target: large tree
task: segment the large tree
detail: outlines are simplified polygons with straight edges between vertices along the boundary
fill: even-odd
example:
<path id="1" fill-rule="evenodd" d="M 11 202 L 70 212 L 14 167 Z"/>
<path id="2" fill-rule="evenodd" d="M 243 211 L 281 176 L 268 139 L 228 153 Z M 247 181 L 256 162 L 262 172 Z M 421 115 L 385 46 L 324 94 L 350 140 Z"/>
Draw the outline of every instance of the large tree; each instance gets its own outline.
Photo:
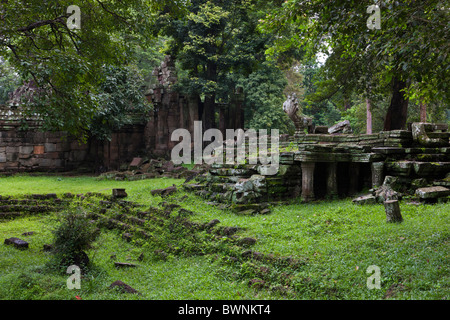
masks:
<path id="1" fill-rule="evenodd" d="M 381 29 L 368 28 L 367 23 L 369 17 L 373 12 L 366 10 L 375 2 L 342 0 L 333 1 L 317 0 L 310 1 L 288 0 L 278 9 L 268 15 L 263 21 L 262 28 L 270 32 L 294 28 L 296 32 L 290 37 L 280 37 L 271 52 L 275 53 L 294 46 L 303 46 L 313 55 L 324 51 L 329 57 L 329 62 L 324 66 L 329 96 L 339 92 L 343 93 L 345 98 L 353 92 L 369 94 L 380 89 L 375 87 L 389 87 L 391 98 L 384 125 L 384 130 L 405 129 L 407 118 L 409 97 L 420 96 L 424 101 L 449 100 L 448 93 L 449 74 L 448 9 L 444 1 L 437 0 L 423 1 L 414 0 L 392 1 L 377 1 L 381 14 Z"/>
<path id="2" fill-rule="evenodd" d="M 180 4 L 175 1 L 132 0 L 128 1 L 102 0 L 67 0 L 53 1 L 31 0 L 22 1 L 4 0 L 0 2 L 0 56 L 6 59 L 23 80 L 30 81 L 39 88 L 24 106 L 24 112 L 40 115 L 44 122 L 44 128 L 48 130 L 62 130 L 86 139 L 88 126 L 101 107 L 98 95 L 106 78 L 105 66 L 119 66 L 129 64 L 135 56 L 133 47 L 138 40 L 144 46 L 151 40 L 152 24 L 156 12 L 162 7 L 171 7 L 179 11 Z M 73 14 L 77 12 L 67 9 L 73 5 L 78 6 L 80 14 L 79 28 L 72 28 Z"/>
<path id="3" fill-rule="evenodd" d="M 162 12 L 159 21 L 161 33 L 171 37 L 167 52 L 175 57 L 184 73 L 179 81 L 178 88 L 185 92 L 199 97 L 199 101 L 203 100 L 202 109 L 204 129 L 212 128 L 215 124 L 215 118 L 216 104 L 229 102 L 230 94 L 243 76 L 248 76 L 265 60 L 264 53 L 266 44 L 270 37 L 257 31 L 258 20 L 265 15 L 263 11 L 265 5 L 262 1 L 244 0 L 232 0 L 228 1 L 216 0 L 192 0 L 187 8 L 190 13 L 174 19 L 171 12 Z"/>

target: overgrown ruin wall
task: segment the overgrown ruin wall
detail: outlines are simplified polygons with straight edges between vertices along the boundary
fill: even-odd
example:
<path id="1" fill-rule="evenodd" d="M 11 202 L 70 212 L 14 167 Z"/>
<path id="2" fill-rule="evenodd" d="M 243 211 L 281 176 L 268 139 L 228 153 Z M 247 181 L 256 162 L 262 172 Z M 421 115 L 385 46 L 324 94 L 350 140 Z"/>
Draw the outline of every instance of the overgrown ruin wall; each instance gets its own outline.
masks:
<path id="1" fill-rule="evenodd" d="M 203 109 L 203 104 L 198 95 L 183 95 L 173 89 L 178 80 L 174 61 L 170 56 L 166 56 L 160 67 L 155 68 L 153 72 L 149 90 L 146 94 L 148 101 L 152 103 L 154 108 L 146 127 L 144 137 L 147 151 L 149 156 L 164 157 L 169 157 L 172 149 L 179 141 L 171 141 L 171 137 L 174 130 L 181 128 L 188 130 L 193 137 L 194 133 L 194 121 L 202 121 Z M 244 129 L 244 114 L 243 110 L 244 96 L 243 89 L 239 87 L 233 92 L 229 92 L 229 102 L 224 104 L 216 104 L 215 110 L 218 115 L 218 119 L 214 126 L 222 132 L 225 137 L 226 129 Z"/>
<path id="2" fill-rule="evenodd" d="M 111 141 L 102 142 L 91 139 L 86 143 L 79 143 L 76 138 L 68 136 L 65 132 L 42 132 L 40 122 L 35 119 L 24 121 L 18 110 L 4 107 L 0 109 L 0 172 L 25 172 L 42 171 L 46 172 L 57 171 L 77 171 L 87 173 L 99 172 L 108 170 L 119 169 L 120 164 L 131 161 L 134 155 L 145 154 L 145 146 L 143 137 L 144 125 L 137 125 L 126 127 L 119 131 L 112 134 Z"/>
<path id="3" fill-rule="evenodd" d="M 278 173 L 274 175 L 265 175 L 263 164 L 213 164 L 208 173 L 197 177 L 184 185 L 185 189 L 193 191 L 211 201 L 224 204 L 243 214 L 263 213 L 267 211 L 267 203 L 291 199 L 299 197 L 306 202 L 316 199 L 354 196 L 363 190 L 376 189 L 383 185 L 387 176 L 393 177 L 400 192 L 413 193 L 422 187 L 432 188 L 423 192 L 436 193 L 435 187 L 440 187 L 439 193 L 450 196 L 450 157 L 450 148 L 448 126 L 424 123 L 413 123 L 410 130 L 397 130 L 372 134 L 355 135 L 338 132 L 334 134 L 298 134 L 290 139 L 289 144 L 281 142 L 281 148 L 288 147 L 294 151 L 280 152 Z"/>

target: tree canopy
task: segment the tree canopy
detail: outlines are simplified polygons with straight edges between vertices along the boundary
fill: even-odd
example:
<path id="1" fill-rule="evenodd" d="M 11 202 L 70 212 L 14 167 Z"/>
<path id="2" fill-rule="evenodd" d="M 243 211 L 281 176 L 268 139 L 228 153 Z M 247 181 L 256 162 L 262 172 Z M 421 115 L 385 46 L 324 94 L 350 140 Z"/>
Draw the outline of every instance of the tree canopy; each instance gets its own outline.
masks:
<path id="1" fill-rule="evenodd" d="M 418 98 L 427 103 L 438 101 L 448 102 L 449 64 L 448 19 L 448 8 L 444 1 L 435 0 L 427 1 L 406 0 L 400 1 L 377 1 L 381 14 L 380 29 L 368 28 L 367 23 L 371 12 L 367 10 L 374 1 L 310 1 L 288 0 L 281 7 L 267 15 L 261 28 L 270 33 L 288 30 L 294 30 L 289 37 L 279 37 L 276 44 L 269 51 L 273 56 L 289 48 L 299 46 L 303 47 L 313 56 L 321 51 L 329 57 L 323 69 L 324 79 L 321 84 L 322 91 L 316 93 L 316 97 L 329 98 L 338 92 L 342 92 L 344 100 L 354 92 L 364 93 L 368 97 L 378 91 L 390 92 L 391 100 L 384 126 L 385 129 L 402 129 L 406 125 L 408 100 L 412 98 Z"/>
<path id="2" fill-rule="evenodd" d="M 23 82 L 39 88 L 25 98 L 24 113 L 41 115 L 46 130 L 64 130 L 85 140 L 89 131 L 106 140 L 109 132 L 127 123 L 126 113 L 133 109 L 143 113 L 148 110 L 140 90 L 154 67 L 159 64 L 163 53 L 175 57 L 180 77 L 176 89 L 184 93 L 198 96 L 205 128 L 215 127 L 217 104 L 229 102 L 231 92 L 238 86 L 244 87 L 246 126 L 265 128 L 279 128 L 283 133 L 293 129 L 281 108 L 288 93 L 294 92 L 299 96 L 303 112 L 312 116 L 317 125 L 331 125 L 342 118 L 352 119 L 353 124 L 361 128 L 364 121 L 366 105 L 371 105 L 377 129 L 404 129 L 407 121 L 417 118 L 419 105 L 428 107 L 430 120 L 439 121 L 448 117 L 449 51 L 448 33 L 449 10 L 445 0 L 362 1 L 344 0 L 331 1 L 271 0 L 194 0 L 186 1 L 132 0 L 128 1 L 102 0 L 19 1 L 3 0 L 0 5 L 0 103 L 5 103 L 10 92 Z M 376 4 L 380 13 L 379 29 L 368 26 Z M 79 7 L 79 25 L 74 25 L 78 16 L 73 15 Z M 326 61 L 318 60 L 318 54 L 324 54 Z"/>
<path id="3" fill-rule="evenodd" d="M 45 1 L 37 0 L 17 1 L 5 0 L 0 3 L 0 56 L 6 59 L 23 80 L 33 82 L 39 89 L 24 106 L 24 113 L 40 114 L 44 122 L 44 128 L 50 130 L 64 130 L 85 139 L 91 121 L 101 106 L 100 99 L 102 84 L 106 79 L 105 66 L 120 66 L 132 63 L 136 44 L 148 45 L 151 40 L 153 13 L 163 5 L 159 2 L 140 0 L 133 0 L 124 2 L 111 0 Z M 77 5 L 80 14 L 78 28 L 72 28 L 74 11 L 67 10 Z M 179 5 L 164 0 L 164 6 Z"/>

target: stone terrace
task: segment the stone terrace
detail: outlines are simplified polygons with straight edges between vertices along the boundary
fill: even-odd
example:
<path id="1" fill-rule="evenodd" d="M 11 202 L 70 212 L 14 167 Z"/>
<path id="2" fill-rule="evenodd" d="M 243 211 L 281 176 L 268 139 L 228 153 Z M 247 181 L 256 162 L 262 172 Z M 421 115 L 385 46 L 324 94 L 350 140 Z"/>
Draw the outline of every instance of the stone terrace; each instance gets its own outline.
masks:
<path id="1" fill-rule="evenodd" d="M 376 188 L 382 185 L 386 175 L 397 177 L 406 191 L 419 183 L 424 186 L 449 186 L 448 175 L 450 171 L 450 148 L 448 127 L 443 125 L 415 123 L 410 125 L 410 130 L 398 130 L 367 135 L 337 134 L 296 134 L 290 142 L 281 143 L 280 163 L 277 175 L 264 175 L 264 165 L 241 164 L 237 165 L 213 164 L 209 172 L 185 184 L 185 189 L 194 191 L 212 201 L 225 204 L 243 214 L 267 213 L 267 203 L 291 199 L 299 196 L 306 202 L 322 198 L 332 198 L 353 196 L 365 189 Z M 284 147 L 294 144 L 295 151 L 283 152 Z"/>

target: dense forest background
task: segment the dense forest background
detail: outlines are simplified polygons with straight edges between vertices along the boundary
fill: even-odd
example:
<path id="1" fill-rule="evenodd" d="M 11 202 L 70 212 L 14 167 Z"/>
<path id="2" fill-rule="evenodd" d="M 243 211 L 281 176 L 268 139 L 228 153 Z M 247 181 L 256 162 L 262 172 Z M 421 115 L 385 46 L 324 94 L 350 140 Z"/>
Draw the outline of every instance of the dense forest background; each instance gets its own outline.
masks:
<path id="1" fill-rule="evenodd" d="M 0 105 L 7 103 L 13 92 L 22 85 L 28 93 L 20 95 L 24 114 L 40 114 L 47 130 L 63 130 L 86 138 L 89 132 L 101 139 L 108 139 L 111 131 L 127 123 L 129 112 L 145 113 L 151 109 L 144 96 L 153 69 L 159 65 L 166 54 L 175 58 L 179 80 L 175 89 L 181 92 L 198 96 L 203 104 L 203 116 L 207 127 L 215 127 L 216 104 L 228 102 L 231 93 L 238 85 L 244 89 L 246 128 L 274 128 L 283 133 L 293 133 L 294 126 L 281 108 L 288 94 L 296 93 L 303 114 L 311 116 L 315 125 L 330 126 L 345 119 L 349 120 L 355 133 L 377 132 L 382 130 L 405 129 L 408 122 L 422 121 L 450 123 L 449 93 L 449 10 L 447 1 L 430 0 L 378 1 L 316 1 L 204 0 L 178 1 L 141 0 L 17 1 L 5 0 L 0 2 Z M 378 5 L 381 28 L 368 27 L 368 23 L 376 11 L 367 9 L 374 4 Z M 71 28 L 76 18 L 67 8 L 73 5 L 79 8 L 79 28 Z"/>

